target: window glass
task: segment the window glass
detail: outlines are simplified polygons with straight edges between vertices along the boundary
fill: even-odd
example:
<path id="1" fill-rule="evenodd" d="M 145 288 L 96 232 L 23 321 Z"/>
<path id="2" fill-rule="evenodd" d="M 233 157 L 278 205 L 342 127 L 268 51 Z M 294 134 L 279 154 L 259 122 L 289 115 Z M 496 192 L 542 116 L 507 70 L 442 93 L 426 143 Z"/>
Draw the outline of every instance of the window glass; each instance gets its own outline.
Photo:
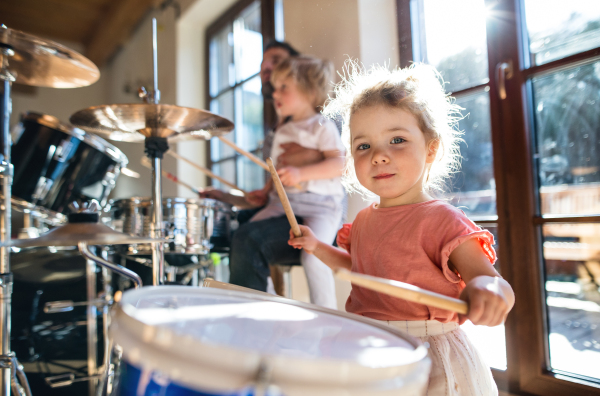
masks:
<path id="1" fill-rule="evenodd" d="M 235 159 L 229 159 L 231 160 L 226 160 L 219 163 L 213 164 L 212 169 L 213 173 L 217 174 L 226 180 L 231 182 L 231 183 L 235 184 Z M 225 191 L 229 191 L 230 189 L 228 186 L 224 185 L 219 181 L 213 178 L 212 185 L 216 188 L 221 189 Z"/>
<path id="2" fill-rule="evenodd" d="M 525 13 L 531 63 L 535 65 L 543 64 L 600 46 L 600 2 L 596 0 L 525 0 Z"/>
<path id="3" fill-rule="evenodd" d="M 218 98 L 211 101 L 210 111 L 214 113 L 222 116 L 230 120 L 234 120 L 234 95 L 232 91 L 228 91 L 219 96 Z M 211 148 L 211 161 L 219 161 L 220 159 L 230 157 L 234 155 L 235 151 L 227 145 L 222 143 L 219 139 L 214 138 L 210 140 Z M 233 141 L 235 135 L 235 131 L 233 131 L 224 135 L 225 138 Z"/>
<path id="4" fill-rule="evenodd" d="M 260 71 L 260 64 L 262 60 L 262 51 L 263 47 L 261 29 L 261 12 L 260 1 L 256 1 L 246 8 L 234 22 L 233 26 L 233 30 L 235 54 L 235 71 L 236 81 L 240 82 L 252 76 Z"/>
<path id="5" fill-rule="evenodd" d="M 600 102 L 600 62 L 580 66 L 534 78 L 533 84 L 535 128 L 538 158 L 538 174 L 540 187 L 541 214 L 600 214 L 600 118 L 597 113 Z"/>
<path id="6" fill-rule="evenodd" d="M 548 338 L 549 342 L 550 368 L 590 377 L 600 380 L 600 223 L 578 224 L 547 224 L 543 226 L 543 250 L 546 279 L 546 303 L 549 331 Z"/>
<path id="7" fill-rule="evenodd" d="M 411 0 L 411 13 L 414 62 L 425 62 L 435 66 L 439 70 L 447 84 L 445 89 L 450 92 L 454 92 L 488 82 L 488 62 L 485 19 L 486 11 L 484 0 Z"/>
<path id="8" fill-rule="evenodd" d="M 264 188 L 265 182 L 265 173 L 264 169 L 260 167 L 247 158 L 242 156 L 237 162 L 238 180 L 237 186 L 246 191 L 251 191 Z M 260 153 L 258 152 L 253 153 L 260 157 Z"/>
<path id="9" fill-rule="evenodd" d="M 261 92 L 261 84 L 260 77 L 256 76 L 235 89 L 236 113 L 236 144 L 246 150 L 251 151 L 261 146 L 264 138 L 263 121 L 263 100 Z"/>
<path id="10" fill-rule="evenodd" d="M 209 58 L 210 77 L 209 81 L 210 89 L 210 95 L 215 96 L 225 88 L 234 85 L 232 69 L 233 67 L 233 33 L 231 23 L 212 37 L 210 41 L 209 48 L 210 57 Z"/>
<path id="11" fill-rule="evenodd" d="M 463 133 L 460 151 L 462 158 L 460 171 L 453 176 L 449 183 L 450 192 L 448 196 L 452 204 L 458 207 L 471 217 L 496 215 L 496 193 L 493 166 L 493 156 L 492 152 L 489 95 L 488 91 L 459 97 L 455 102 L 462 107 L 464 117 L 459 123 L 459 128 Z"/>

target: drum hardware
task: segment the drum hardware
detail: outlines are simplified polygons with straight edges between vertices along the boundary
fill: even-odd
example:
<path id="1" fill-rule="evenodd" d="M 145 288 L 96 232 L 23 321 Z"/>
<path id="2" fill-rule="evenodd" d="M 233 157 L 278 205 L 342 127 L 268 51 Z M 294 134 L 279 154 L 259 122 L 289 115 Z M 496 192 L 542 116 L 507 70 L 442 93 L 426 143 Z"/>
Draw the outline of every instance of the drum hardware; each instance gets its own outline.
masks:
<path id="1" fill-rule="evenodd" d="M 56 388 L 68 386 L 72 385 L 73 383 L 85 381 L 94 381 L 98 380 L 102 378 L 103 374 L 99 374 L 85 377 L 77 377 L 72 373 L 66 373 L 68 374 L 63 374 L 55 376 L 45 378 L 46 383 L 52 388 Z"/>
<path id="2" fill-rule="evenodd" d="M 125 167 L 123 168 L 121 168 L 121 174 L 123 174 L 125 176 L 133 178 L 140 178 L 141 176 L 139 173 L 129 168 Z"/>
<path id="3" fill-rule="evenodd" d="M 0 357 L 0 368 L 10 370 L 10 384 L 12 391 L 14 395 L 25 396 L 31 396 L 31 390 L 27 379 L 25 375 L 23 366 L 19 363 L 13 351 L 9 355 Z"/>
<path id="4" fill-rule="evenodd" d="M 113 301 L 108 301 L 104 299 L 94 299 L 94 300 L 82 302 L 75 302 L 67 300 L 59 301 L 47 302 L 44 307 L 43 311 L 48 314 L 55 313 L 60 313 L 72 311 L 74 307 L 83 306 L 88 306 L 92 305 L 96 307 L 101 307 L 108 306 L 112 305 Z"/>
<path id="5" fill-rule="evenodd" d="M 152 27 L 154 89 L 151 95 L 142 95 L 147 103 L 139 104 L 109 105 L 90 107 L 74 114 L 69 118 L 72 124 L 113 140 L 122 141 L 145 141 L 145 153 L 152 160 L 152 194 L 153 208 L 151 234 L 151 238 L 162 238 L 162 199 L 161 175 L 162 175 L 161 163 L 163 155 L 168 149 L 168 143 L 181 140 L 202 138 L 207 140 L 214 136 L 230 132 L 233 128 L 233 122 L 206 111 L 169 105 L 160 105 L 160 92 L 158 88 L 156 18 L 153 18 Z M 164 284 L 164 248 L 162 244 L 155 244 L 152 251 L 153 259 L 153 285 Z"/>
<path id="6" fill-rule="evenodd" d="M 167 275 L 167 281 L 173 284 L 177 281 L 176 278 L 177 275 L 184 275 L 183 279 L 177 284 L 186 285 L 191 282 L 191 286 L 199 286 L 199 279 L 203 279 L 212 276 L 206 269 L 208 267 L 213 263 L 211 258 L 202 259 L 198 260 L 198 256 L 193 255 L 189 257 L 193 264 L 178 266 L 180 265 L 169 265 L 167 261 L 165 264 L 165 272 Z M 122 260 L 121 265 L 125 267 L 124 262 L 125 259 L 134 261 L 147 267 L 152 268 L 152 260 L 129 255 L 127 256 L 122 256 Z M 199 276 L 199 271 L 203 273 Z"/>

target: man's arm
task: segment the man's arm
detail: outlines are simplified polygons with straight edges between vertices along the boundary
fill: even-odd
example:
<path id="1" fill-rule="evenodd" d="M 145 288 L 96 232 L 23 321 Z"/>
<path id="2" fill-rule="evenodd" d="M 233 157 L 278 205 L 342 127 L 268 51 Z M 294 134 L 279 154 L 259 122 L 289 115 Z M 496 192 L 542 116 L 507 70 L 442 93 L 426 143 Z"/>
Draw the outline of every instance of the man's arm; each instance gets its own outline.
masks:
<path id="1" fill-rule="evenodd" d="M 205 190 L 199 194 L 201 198 L 209 198 L 224 202 L 231 205 L 235 206 L 241 209 L 251 209 L 257 206 L 255 206 L 246 201 L 245 197 L 231 194 L 220 190 L 211 188 Z"/>

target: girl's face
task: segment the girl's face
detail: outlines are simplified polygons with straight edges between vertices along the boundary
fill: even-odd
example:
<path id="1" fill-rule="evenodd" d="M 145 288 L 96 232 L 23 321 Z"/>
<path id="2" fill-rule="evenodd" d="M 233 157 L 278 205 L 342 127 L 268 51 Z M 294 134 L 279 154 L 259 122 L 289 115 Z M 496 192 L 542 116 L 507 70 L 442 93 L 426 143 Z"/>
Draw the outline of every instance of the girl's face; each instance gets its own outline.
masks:
<path id="1" fill-rule="evenodd" d="M 357 177 L 361 185 L 380 197 L 380 207 L 386 207 L 421 202 L 431 199 L 424 191 L 424 180 L 427 174 L 427 167 L 434 161 L 437 148 L 437 140 L 427 142 L 423 133 L 419 128 L 417 119 L 410 113 L 405 110 L 382 105 L 374 105 L 359 110 L 350 117 L 351 147 Z"/>
<path id="2" fill-rule="evenodd" d="M 298 88 L 297 84 L 294 78 L 290 77 L 277 79 L 273 83 L 274 89 L 273 96 L 275 109 L 278 115 L 282 119 L 292 116 L 292 119 L 297 120 L 304 119 L 316 113 L 312 105 L 312 99 Z"/>

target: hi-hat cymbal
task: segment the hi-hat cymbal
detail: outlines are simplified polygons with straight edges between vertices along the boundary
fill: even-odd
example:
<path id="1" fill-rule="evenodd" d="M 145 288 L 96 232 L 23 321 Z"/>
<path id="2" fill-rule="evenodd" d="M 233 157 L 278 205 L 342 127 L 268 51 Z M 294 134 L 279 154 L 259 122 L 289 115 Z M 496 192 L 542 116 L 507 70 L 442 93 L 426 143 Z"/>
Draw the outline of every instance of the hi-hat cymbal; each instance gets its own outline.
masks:
<path id="1" fill-rule="evenodd" d="M 139 103 L 140 104 L 121 104 L 94 106 L 77 112 L 70 117 L 70 122 L 77 127 L 111 140 L 118 141 L 137 142 L 142 141 L 147 137 L 159 137 L 168 138 L 170 142 L 192 139 L 203 139 L 208 140 L 214 136 L 219 136 L 229 132 L 234 128 L 234 124 L 225 118 L 204 110 L 183 107 L 172 105 Z"/>
<path id="2" fill-rule="evenodd" d="M 62 88 L 71 88 L 87 86 L 97 81 L 100 76 L 100 72 L 94 63 L 77 52 L 55 42 L 7 28 L 0 25 L 0 44 L 14 52 L 14 54 L 7 56 L 8 64 L 8 70 L 15 78 L 15 82 L 32 86 Z"/>
<path id="3" fill-rule="evenodd" d="M 89 245 L 106 245 L 125 244 L 148 243 L 165 241 L 161 239 L 154 239 L 128 235 L 118 232 L 103 224 L 86 222 L 87 223 L 69 223 L 63 226 L 56 228 L 37 238 L 27 239 L 14 239 L 0 244 L 0 247 L 8 247 L 10 246 L 19 248 L 41 246 L 74 246 L 81 242 L 85 242 Z"/>

